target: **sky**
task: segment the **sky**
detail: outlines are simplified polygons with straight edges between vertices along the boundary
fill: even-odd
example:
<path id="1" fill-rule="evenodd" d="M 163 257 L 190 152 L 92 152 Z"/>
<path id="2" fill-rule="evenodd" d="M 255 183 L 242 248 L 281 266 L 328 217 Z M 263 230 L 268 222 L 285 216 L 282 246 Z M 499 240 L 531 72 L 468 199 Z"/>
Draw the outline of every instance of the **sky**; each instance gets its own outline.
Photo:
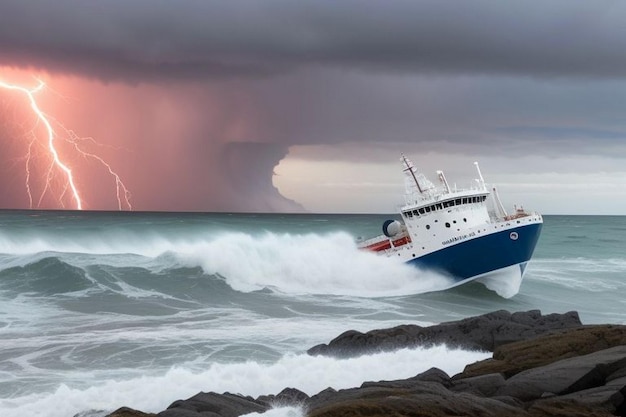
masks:
<path id="1" fill-rule="evenodd" d="M 75 0 L 3 0 L 0 4 L 0 81 L 35 89 L 41 80 L 46 86 L 32 95 L 43 112 L 52 120 L 59 156 L 71 171 L 84 209 L 183 211 L 392 213 L 403 202 L 404 182 L 399 157 L 404 152 L 431 179 L 442 169 L 451 183 L 469 186 L 477 175 L 472 162 L 478 161 L 486 181 L 496 185 L 505 206 L 519 205 L 548 214 L 626 214 L 626 3 L 618 1 L 427 1 L 281 0 L 216 2 L 200 0 L 113 0 L 94 2 Z M 0 208 L 76 208 L 76 202 L 63 172 L 52 163 L 44 124 L 35 116 L 25 93 L 0 87 Z"/>

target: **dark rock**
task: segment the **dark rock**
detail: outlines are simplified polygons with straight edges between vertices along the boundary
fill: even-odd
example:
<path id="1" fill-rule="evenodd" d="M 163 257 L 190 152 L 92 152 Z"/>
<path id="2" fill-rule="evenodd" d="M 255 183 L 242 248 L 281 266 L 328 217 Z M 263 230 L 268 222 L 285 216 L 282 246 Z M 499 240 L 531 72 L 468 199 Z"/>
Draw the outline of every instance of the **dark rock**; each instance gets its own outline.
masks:
<path id="1" fill-rule="evenodd" d="M 453 381 L 450 390 L 456 392 L 467 392 L 476 395 L 485 396 L 489 397 L 495 395 L 498 390 L 504 385 L 505 381 L 504 377 L 499 372 L 494 374 L 490 374 L 467 378 Z"/>
<path id="2" fill-rule="evenodd" d="M 367 384 L 360 388 L 354 388 L 335 391 L 326 390 L 321 393 L 311 397 L 307 403 L 308 416 L 314 414 L 320 410 L 325 410 L 339 406 L 343 404 L 359 402 L 365 399 L 370 400 L 383 399 L 389 397 L 405 396 L 416 391 L 435 396 L 443 395 L 447 390 L 442 385 L 435 383 L 412 381 L 410 387 L 401 385 L 395 386 L 391 383 L 381 382 L 379 386 L 375 383 Z M 391 381 L 394 382 L 402 382 L 400 381 Z"/>
<path id="3" fill-rule="evenodd" d="M 527 410 L 527 416 L 530 417 L 614 417 L 615 415 L 602 409 L 597 409 L 575 401 L 561 399 L 558 397 L 546 400 L 538 401 L 532 404 Z"/>
<path id="4" fill-rule="evenodd" d="M 181 408 L 175 408 L 173 409 L 168 409 L 157 414 L 158 417 L 221 417 L 220 415 L 212 412 L 199 412 Z"/>
<path id="5" fill-rule="evenodd" d="M 336 393 L 335 397 L 323 403 L 314 403 L 308 410 L 307 417 L 384 416 L 418 416 L 422 417 L 435 416 L 482 416 L 486 417 L 507 416 L 522 416 L 526 414 L 523 410 L 494 399 L 479 397 L 464 393 L 454 393 L 437 383 L 415 382 L 413 389 L 395 389 L 370 387 L 362 389 L 341 390 Z"/>
<path id="6" fill-rule="evenodd" d="M 411 378 L 401 380 L 381 381 L 371 382 L 373 381 L 364 382 L 361 386 L 361 388 L 379 387 L 380 388 L 409 389 L 413 388 L 416 384 L 416 382 L 432 382 L 440 384 L 445 387 L 450 386 L 450 377 L 443 371 L 437 368 L 432 368 Z"/>
<path id="7" fill-rule="evenodd" d="M 105 417 L 153 417 L 156 415 L 154 414 L 146 413 L 139 411 L 126 407 L 122 407 L 109 414 Z"/>
<path id="8" fill-rule="evenodd" d="M 626 325 L 581 326 L 577 313 L 541 315 L 538 310 L 514 314 L 499 311 L 481 316 L 424 328 L 410 325 L 364 333 L 348 331 L 329 343 L 311 349 L 310 353 L 352 356 L 362 353 L 416 346 L 427 346 L 444 343 L 451 347 L 473 348 L 494 351 L 492 359 L 467 366 L 463 373 L 451 377 L 441 370 L 434 368 L 408 379 L 389 381 L 365 382 L 360 387 L 337 391 L 329 388 L 311 397 L 296 389 L 288 388 L 275 395 L 265 395 L 255 399 L 232 394 L 201 393 L 188 399 L 174 402 L 169 409 L 159 413 L 158 417 L 234 417 L 254 412 L 264 412 L 272 406 L 302 406 L 310 417 L 357 417 L 361 416 L 420 417 L 466 416 L 557 417 L 593 417 L 626 416 Z M 112 417 L 145 417 L 151 415 L 120 408 Z"/>
<path id="9" fill-rule="evenodd" d="M 452 378 L 456 379 L 492 373 L 501 373 L 508 378 L 524 370 L 541 366 L 560 360 L 587 354 L 620 345 L 626 345 L 626 326 L 620 325 L 595 325 L 557 331 L 551 334 L 524 341 L 517 342 L 498 347 L 494 352 L 493 358 L 467 365 L 463 372 Z"/>
<path id="10" fill-rule="evenodd" d="M 590 408 L 604 410 L 607 412 L 614 412 L 624 401 L 624 396 L 620 391 L 625 385 L 618 387 L 608 385 L 605 385 L 571 393 L 566 395 L 558 396 L 559 400 L 571 400 L 589 407 Z"/>
<path id="11" fill-rule="evenodd" d="M 410 379 L 411 380 L 421 381 L 426 382 L 436 382 L 441 384 L 446 387 L 449 387 L 451 383 L 450 377 L 447 373 L 442 370 L 433 367 L 426 371 Z"/>
<path id="12" fill-rule="evenodd" d="M 626 345 L 612 348 L 582 356 L 563 360 L 544 366 L 523 371 L 506 380 L 505 384 L 498 390 L 497 394 L 514 397 L 524 401 L 539 399 L 545 392 L 562 395 L 597 387 L 605 384 L 608 375 L 626 366 Z"/>
<path id="13" fill-rule="evenodd" d="M 209 417 L 237 417 L 241 415 L 256 412 L 262 413 L 268 410 L 268 405 L 253 399 L 253 398 L 229 393 L 219 394 L 211 392 L 206 394 L 202 392 L 186 400 L 178 400 L 171 404 L 166 411 L 156 414 L 160 417 L 192 417 L 196 416 Z"/>
<path id="14" fill-rule="evenodd" d="M 280 393 L 275 395 L 271 395 L 261 396 L 257 398 L 257 402 L 260 402 L 266 404 L 271 407 L 279 407 L 300 406 L 306 402 L 310 398 L 307 394 L 294 388 L 284 388 Z"/>
<path id="15" fill-rule="evenodd" d="M 555 330 L 582 326 L 577 312 L 543 315 L 537 310 L 512 314 L 503 310 L 479 316 L 428 327 L 413 325 L 406 325 L 363 333 L 352 330 L 345 332 L 327 344 L 316 345 L 307 351 L 311 355 L 326 355 L 340 357 L 351 357 L 364 354 L 410 347 L 444 344 L 452 348 L 457 348 L 492 351 L 498 347 L 511 342 L 523 340 Z"/>

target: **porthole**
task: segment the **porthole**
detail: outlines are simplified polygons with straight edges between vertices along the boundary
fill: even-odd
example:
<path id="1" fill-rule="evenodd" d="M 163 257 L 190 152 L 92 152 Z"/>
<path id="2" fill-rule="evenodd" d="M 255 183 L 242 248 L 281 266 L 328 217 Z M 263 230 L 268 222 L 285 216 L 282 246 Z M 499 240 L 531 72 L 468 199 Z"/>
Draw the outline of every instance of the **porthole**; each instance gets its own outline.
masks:
<path id="1" fill-rule="evenodd" d="M 430 225 L 426 225 L 426 228 L 427 230 L 430 229 Z"/>
<path id="2" fill-rule="evenodd" d="M 450 228 L 451 226 L 449 222 L 446 222 L 445 225 L 447 228 Z"/>

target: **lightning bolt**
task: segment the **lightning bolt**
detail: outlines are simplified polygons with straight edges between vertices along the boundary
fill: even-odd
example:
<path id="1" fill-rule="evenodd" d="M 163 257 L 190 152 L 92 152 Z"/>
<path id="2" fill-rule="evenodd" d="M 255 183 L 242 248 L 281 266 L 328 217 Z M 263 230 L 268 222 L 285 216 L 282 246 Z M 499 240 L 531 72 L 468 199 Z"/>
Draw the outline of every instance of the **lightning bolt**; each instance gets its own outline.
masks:
<path id="1" fill-rule="evenodd" d="M 71 145 L 77 153 L 83 157 L 95 160 L 105 168 L 115 181 L 118 210 L 128 209 L 133 210 L 130 201 L 131 194 L 119 176 L 104 159 L 97 155 L 83 150 L 80 146 L 81 142 L 88 140 L 95 143 L 92 138 L 81 138 L 72 131 L 68 129 L 41 110 L 34 96 L 45 88 L 45 83 L 39 79 L 37 87 L 29 88 L 0 80 L 0 88 L 19 92 L 25 95 L 38 123 L 44 125 L 46 149 L 51 161 L 46 171 L 44 186 L 38 198 L 37 207 L 40 207 L 45 196 L 52 189 L 51 182 L 55 176 L 56 172 L 60 172 L 65 179 L 62 191 L 57 198 L 62 207 L 64 207 L 63 198 L 69 192 L 77 210 L 83 210 L 83 201 L 79 192 L 72 169 L 63 161 L 55 144 L 55 140 L 62 140 Z M 30 133 L 30 138 L 25 156 L 26 174 L 26 192 L 28 196 L 30 208 L 33 208 L 34 199 L 32 194 L 31 179 L 31 167 L 33 159 L 33 152 L 39 139 L 33 129 Z M 59 135 L 53 127 L 53 123 L 61 132 L 65 135 Z"/>

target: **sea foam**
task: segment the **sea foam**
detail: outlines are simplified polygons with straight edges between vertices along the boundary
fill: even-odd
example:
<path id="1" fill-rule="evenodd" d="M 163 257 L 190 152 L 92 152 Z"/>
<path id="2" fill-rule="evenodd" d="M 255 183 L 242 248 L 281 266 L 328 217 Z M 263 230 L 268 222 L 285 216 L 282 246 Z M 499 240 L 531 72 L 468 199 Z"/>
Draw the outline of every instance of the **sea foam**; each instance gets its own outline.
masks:
<path id="1" fill-rule="evenodd" d="M 7 417 L 29 416 L 34 417 L 65 417 L 92 410 L 96 411 L 101 410 L 103 415 L 122 406 L 126 406 L 148 412 L 159 412 L 176 400 L 190 397 L 201 391 L 228 392 L 254 396 L 279 393 L 283 388 L 292 387 L 312 395 L 328 387 L 342 389 L 358 386 L 365 381 L 389 380 L 409 378 L 423 372 L 432 367 L 437 367 L 452 375 L 463 370 L 466 364 L 490 357 L 490 353 L 449 349 L 444 346 L 438 346 L 426 349 L 408 349 L 348 359 L 338 359 L 321 356 L 312 357 L 305 354 L 287 354 L 274 363 L 245 362 L 241 363 L 212 363 L 205 371 L 195 372 L 180 365 L 161 375 L 148 375 L 127 380 L 85 381 L 91 385 L 87 389 L 60 385 L 53 393 L 39 393 L 17 398 L 0 400 L 0 415 Z M 276 415 L 290 415 L 291 409 L 275 410 Z"/>
<path id="2" fill-rule="evenodd" d="M 421 293 L 443 289 L 451 285 L 451 280 L 437 273 L 417 270 L 393 258 L 385 258 L 358 249 L 352 237 L 346 233 L 297 235 L 268 233 L 259 237 L 243 234 L 226 234 L 204 244 L 176 249 L 179 259 L 187 266 L 201 266 L 206 273 L 222 275 L 228 284 L 236 290 L 246 292 L 267 288 L 280 292 L 292 294 L 326 294 L 370 297 L 393 296 Z"/>
<path id="3" fill-rule="evenodd" d="M 83 268 L 96 263 L 118 267 L 143 267 L 156 272 L 178 267 L 201 267 L 207 274 L 221 276 L 235 291 L 248 292 L 267 288 L 287 294 L 324 294 L 372 297 L 408 295 L 445 289 L 452 285 L 452 280 L 434 272 L 417 270 L 393 258 L 382 257 L 358 249 L 353 237 L 343 232 L 301 235 L 266 233 L 255 235 L 243 233 L 215 232 L 204 235 L 198 233 L 184 237 L 166 237 L 162 235 L 140 236 L 112 230 L 89 241 L 39 237 L 31 239 L 25 237 L 10 242 L 5 238 L 0 244 L 0 251 L 6 254 L 0 262 L 0 269 L 25 266 L 51 256 L 56 256 L 65 263 Z"/>

